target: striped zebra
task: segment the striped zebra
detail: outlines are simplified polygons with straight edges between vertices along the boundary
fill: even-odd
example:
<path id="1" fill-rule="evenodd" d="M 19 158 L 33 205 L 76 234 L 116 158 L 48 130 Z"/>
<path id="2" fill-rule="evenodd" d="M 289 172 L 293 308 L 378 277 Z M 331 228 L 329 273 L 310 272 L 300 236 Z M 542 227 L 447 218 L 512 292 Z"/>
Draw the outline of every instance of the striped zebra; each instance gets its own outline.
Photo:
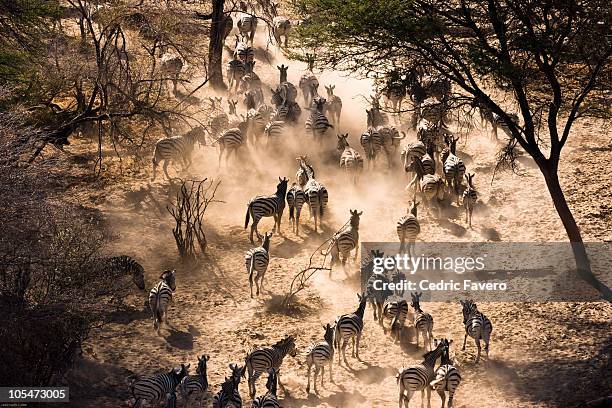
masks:
<path id="1" fill-rule="evenodd" d="M 306 120 L 305 125 L 306 131 L 311 133 L 315 141 L 322 143 L 323 139 L 327 132 L 329 128 L 334 128 L 333 124 L 330 124 L 328 119 L 323 113 L 324 106 L 327 101 L 323 98 L 315 100 L 316 108 L 310 108 L 310 114 Z"/>
<path id="2" fill-rule="evenodd" d="M 177 399 L 176 392 L 172 392 L 167 394 L 166 403 L 165 408 L 177 408 Z"/>
<path id="3" fill-rule="evenodd" d="M 409 308 L 406 300 L 396 295 L 389 297 L 385 300 L 383 308 L 383 317 L 391 319 L 390 331 L 393 338 L 394 337 L 396 342 L 401 342 L 401 337 L 405 323 L 409 313 Z"/>
<path id="4" fill-rule="evenodd" d="M 427 406 L 430 407 L 431 391 L 430 384 L 435 378 L 434 367 L 437 359 L 441 357 L 445 350 L 446 344 L 440 341 L 434 350 L 427 352 L 423 357 L 424 359 L 422 363 L 408 366 L 399 370 L 396 378 L 399 390 L 398 408 L 402 408 L 402 402 L 404 403 L 404 407 L 408 408 L 410 399 L 416 391 L 421 391 L 422 407 L 425 399 L 425 393 L 427 396 Z"/>
<path id="5" fill-rule="evenodd" d="M 211 113 L 211 117 L 209 121 L 209 126 L 210 132 L 213 138 L 218 137 L 222 131 L 226 130 L 229 126 L 229 119 L 228 115 L 224 112 L 213 108 L 213 112 Z"/>
<path id="6" fill-rule="evenodd" d="M 328 323 L 327 325 L 323 327 L 325 331 L 324 337 L 324 341 L 311 346 L 307 350 L 306 362 L 307 366 L 307 374 L 308 382 L 306 388 L 307 395 L 310 391 L 310 375 L 313 364 L 314 366 L 314 390 L 318 395 L 317 386 L 317 377 L 321 371 L 321 386 L 323 386 L 325 365 L 329 365 L 330 382 L 333 382 L 333 376 L 332 371 L 334 351 L 334 332 L 335 328 Z"/>
<path id="7" fill-rule="evenodd" d="M 198 363 L 196 373 L 196 375 L 188 375 L 184 377 L 180 385 L 181 393 L 183 397 L 185 407 L 189 407 L 191 398 L 196 397 L 199 402 L 199 406 L 201 407 L 206 392 L 208 388 L 207 369 L 207 361 L 209 360 L 209 356 L 205 355 L 200 356 L 202 357 L 198 357 Z"/>
<path id="8" fill-rule="evenodd" d="M 382 137 L 376 128 L 368 127 L 368 129 L 361 135 L 360 139 L 360 143 L 365 153 L 366 159 L 368 163 L 368 168 L 373 168 L 376 158 L 382 149 L 383 143 Z"/>
<path id="9" fill-rule="evenodd" d="M 509 138 L 513 138 L 512 133 L 509 126 L 503 118 L 486 107 L 486 105 L 478 101 L 474 101 L 471 106 L 478 108 L 479 110 L 481 121 L 481 126 L 487 123 L 491 124 L 492 130 L 491 137 L 498 141 L 498 129 L 501 129 Z M 506 114 L 508 117 L 514 124 L 519 125 L 519 116 L 515 113 L 511 112 Z"/>
<path id="10" fill-rule="evenodd" d="M 338 96 L 334 94 L 335 85 L 325 86 L 327 94 L 327 99 L 326 112 L 330 113 L 331 120 L 336 127 L 339 127 L 340 123 L 340 119 L 342 108 L 342 100 Z"/>
<path id="11" fill-rule="evenodd" d="M 260 376 L 270 368 L 279 369 L 286 354 L 295 357 L 297 352 L 295 344 L 295 338 L 292 336 L 286 336 L 273 345 L 268 347 L 263 347 L 257 348 L 248 354 L 245 361 L 248 375 L 249 392 L 252 399 L 256 393 L 256 388 L 255 383 Z M 280 376 L 278 380 L 280 384 Z"/>
<path id="12" fill-rule="evenodd" d="M 285 122 L 277 120 L 268 123 L 265 127 L 264 132 L 267 138 L 267 146 L 270 148 L 281 148 L 284 142 L 284 136 L 286 131 L 286 127 Z"/>
<path id="13" fill-rule="evenodd" d="M 269 254 L 270 240 L 273 234 L 272 232 L 266 232 L 262 239 L 262 246 L 248 250 L 245 255 L 245 264 L 249 279 L 251 298 L 253 298 L 253 285 L 255 282 L 256 289 L 256 293 L 259 297 L 260 287 L 263 292 L 263 286 L 265 274 L 267 270 L 269 262 Z"/>
<path id="14" fill-rule="evenodd" d="M 422 141 L 418 141 L 411 143 L 407 144 L 403 149 L 400 155 L 404 168 L 407 173 L 414 172 L 412 165 L 412 161 L 414 157 L 418 158 L 420 160 L 427 152 L 426 147 Z"/>
<path id="15" fill-rule="evenodd" d="M 144 269 L 141 264 L 129 256 L 123 255 L 105 259 L 103 267 L 107 273 L 112 274 L 115 278 L 115 274 L 126 275 L 131 275 L 133 283 L 141 290 L 145 290 Z"/>
<path id="16" fill-rule="evenodd" d="M 237 26 L 240 34 L 244 36 L 248 36 L 250 44 L 254 44 L 253 43 L 254 36 L 256 32 L 258 20 L 256 16 L 243 12 L 238 16 Z"/>
<path id="17" fill-rule="evenodd" d="M 237 158 L 238 150 L 245 144 L 245 133 L 247 126 L 245 122 L 239 124 L 239 127 L 228 129 L 222 132 L 218 139 L 216 139 L 214 143 L 219 145 L 219 150 L 218 167 L 221 168 L 222 158 L 225 152 L 225 165 L 228 166 L 229 158 L 233 153 L 235 159 Z"/>
<path id="18" fill-rule="evenodd" d="M 265 132 L 266 120 L 263 114 L 257 110 L 253 108 L 247 110 L 246 121 L 247 125 L 246 132 L 247 138 L 252 146 L 256 146 L 259 139 L 263 136 Z"/>
<path id="19" fill-rule="evenodd" d="M 248 45 L 242 40 L 240 40 L 238 35 L 236 35 L 236 44 L 234 54 L 234 58 L 240 60 L 246 67 L 246 63 L 254 61 L 254 51 L 253 47 Z"/>
<path id="20" fill-rule="evenodd" d="M 461 376 L 457 368 L 454 366 L 449 354 L 450 345 L 454 342 L 452 340 L 442 339 L 439 342 L 445 342 L 445 349 L 441 357 L 441 361 L 440 365 L 435 372 L 435 379 L 430 382 L 430 387 L 439 394 L 442 401 L 442 408 L 445 408 L 446 396 L 446 392 L 448 392 L 448 408 L 452 408 L 454 395 L 461 381 Z M 437 347 L 437 340 L 434 341 Z"/>
<path id="21" fill-rule="evenodd" d="M 189 364 L 185 365 L 181 363 L 181 368 L 172 369 L 169 372 L 141 378 L 133 376 L 128 377 L 130 391 L 135 401 L 131 408 L 139 408 L 144 406 L 149 403 L 161 403 L 167 396 L 167 394 L 174 394 L 176 388 L 188 373 Z"/>
<path id="22" fill-rule="evenodd" d="M 311 165 L 308 164 L 308 157 L 305 155 L 295 158 L 299 165 L 299 167 L 296 173 L 296 179 L 299 186 L 303 189 L 308 181 L 315 178 L 315 174 L 314 169 Z"/>
<path id="23" fill-rule="evenodd" d="M 433 160 L 438 161 L 440 152 L 445 147 L 444 138 L 444 128 L 432 121 L 425 119 L 421 119 L 417 125 L 417 139 L 426 145 L 425 146 L 431 148 L 428 152 Z"/>
<path id="24" fill-rule="evenodd" d="M 403 253 L 407 250 L 409 258 L 411 256 L 411 248 L 414 254 L 415 243 L 416 239 L 420 232 L 420 224 L 417 218 L 417 208 L 420 203 L 412 200 L 406 215 L 402 216 L 398 221 L 396 230 L 400 243 L 399 253 Z"/>
<path id="25" fill-rule="evenodd" d="M 286 198 L 289 209 L 289 219 L 291 223 L 292 227 L 292 231 L 297 235 L 299 235 L 299 223 L 301 211 L 304 204 L 307 200 L 307 197 L 303 190 L 294 182 L 289 190 L 288 190 Z"/>
<path id="26" fill-rule="evenodd" d="M 181 56 L 175 54 L 171 52 L 166 52 L 161 56 L 160 65 L 160 73 L 164 76 L 165 80 L 163 81 L 164 85 L 167 83 L 168 78 L 172 83 L 173 87 L 172 91 L 176 93 L 177 89 L 177 86 L 180 74 L 184 66 L 184 62 Z"/>
<path id="27" fill-rule="evenodd" d="M 478 198 L 477 192 L 473 184 L 473 178 L 475 174 L 466 173 L 465 176 L 467 183 L 467 187 L 463 193 L 463 205 L 465 209 L 466 213 L 466 223 L 470 223 L 469 224 L 470 229 L 472 225 L 472 214 L 474 206 Z"/>
<path id="28" fill-rule="evenodd" d="M 275 39 L 278 46 L 281 46 L 281 37 L 284 37 L 284 46 L 287 47 L 288 43 L 289 34 L 291 30 L 291 21 L 286 17 L 278 15 L 278 3 L 272 2 L 270 4 L 270 13 L 273 17 L 272 22 L 272 33 Z"/>
<path id="29" fill-rule="evenodd" d="M 443 170 L 447 185 L 450 191 L 452 191 L 456 196 L 458 204 L 459 203 L 461 183 L 465 173 L 466 169 L 465 165 L 461 159 L 456 154 L 456 144 L 458 139 L 453 136 L 446 136 L 445 140 L 448 146 L 448 150 L 443 152 L 441 157 L 443 164 Z"/>
<path id="30" fill-rule="evenodd" d="M 329 198 L 327 189 L 324 185 L 313 178 L 310 178 L 304 187 L 304 192 L 306 196 L 310 215 L 311 218 L 314 217 L 314 232 L 318 233 L 318 227 L 321 223 L 326 210 Z"/>
<path id="31" fill-rule="evenodd" d="M 160 327 L 164 320 L 167 324 L 167 310 L 168 306 L 173 300 L 173 293 L 176 289 L 175 270 L 166 270 L 161 274 L 159 283 L 151 289 L 149 296 L 149 306 L 154 318 L 154 327 L 158 334 L 159 333 Z"/>
<path id="32" fill-rule="evenodd" d="M 438 217 L 441 215 L 441 208 L 439 203 L 444 197 L 444 184 L 442 180 L 438 175 L 432 174 L 425 174 L 421 161 L 415 158 L 413 162 L 416 173 L 416 180 L 418 180 L 418 188 L 421 193 L 422 201 L 426 203 L 429 211 L 433 206 L 437 207 Z"/>
<path id="33" fill-rule="evenodd" d="M 251 243 L 254 244 L 253 235 L 254 231 L 257 235 L 258 239 L 262 238 L 257 229 L 257 226 L 261 218 L 273 216 L 275 222 L 273 232 L 281 233 L 281 223 L 283 211 L 284 211 L 288 180 L 285 178 L 279 178 L 279 182 L 275 194 L 267 196 L 257 196 L 251 199 L 248 204 L 245 220 L 245 230 L 248 226 L 250 218 L 252 218 L 252 223 L 249 238 Z"/>
<path id="34" fill-rule="evenodd" d="M 267 391 L 266 394 L 259 396 L 252 401 L 251 408 L 280 408 L 280 404 L 277 397 L 277 382 L 279 373 L 279 369 L 269 368 L 268 371 L 268 378 L 266 383 L 266 387 Z"/>
<path id="35" fill-rule="evenodd" d="M 371 109 L 366 109 L 367 121 L 367 127 L 371 127 L 376 128 L 382 126 L 388 125 L 389 121 L 389 117 L 386 113 L 381 111 L 380 106 L 380 94 L 377 94 L 372 97 L 371 102 Z"/>
<path id="36" fill-rule="evenodd" d="M 348 225 L 334 235 L 327 251 L 323 251 L 323 255 L 331 254 L 330 277 L 334 266 L 341 262 L 344 269 L 347 260 L 350 255 L 350 251 L 355 250 L 354 260 L 356 261 L 359 249 L 359 228 L 360 216 L 364 213 L 357 210 L 350 210 L 351 217 Z"/>
<path id="37" fill-rule="evenodd" d="M 242 78 L 246 73 L 246 67 L 244 62 L 239 59 L 237 55 L 233 59 L 228 62 L 228 67 L 226 73 L 227 78 L 229 83 L 229 92 L 232 92 L 232 88 L 234 88 L 234 92 L 237 92 L 240 82 Z"/>
<path id="38" fill-rule="evenodd" d="M 348 367 L 348 363 L 345 352 L 349 339 L 352 339 L 352 356 L 360 360 L 359 355 L 359 344 L 365 322 L 363 321 L 367 298 L 365 293 L 362 295 L 357 294 L 359 301 L 359 305 L 355 312 L 339 316 L 335 322 L 334 343 L 334 347 L 336 350 L 341 349 L 341 353 L 345 363 Z M 338 364 L 341 365 L 340 358 L 340 350 L 338 353 Z"/>
<path id="39" fill-rule="evenodd" d="M 414 311 L 414 326 L 416 330 L 416 345 L 418 348 L 419 338 L 419 333 L 423 335 L 424 348 L 431 350 L 431 343 L 433 339 L 433 328 L 434 324 L 432 316 L 430 314 L 423 311 L 420 306 L 420 297 L 422 296 L 422 292 L 418 292 L 416 293 L 411 293 L 412 300 L 411 305 Z"/>
<path id="40" fill-rule="evenodd" d="M 297 90 L 294 85 L 288 82 L 282 82 L 274 89 L 270 88 L 271 93 L 272 95 L 270 101 L 277 108 L 285 104 L 295 102 L 297 95 Z"/>
<path id="41" fill-rule="evenodd" d="M 300 78 L 298 85 L 302 92 L 305 104 L 305 106 L 310 106 L 313 99 L 318 93 L 318 89 L 319 83 L 317 78 L 313 73 L 315 58 L 314 54 L 306 54 L 308 67 L 306 71 L 304 72 Z"/>
<path id="42" fill-rule="evenodd" d="M 394 126 L 390 126 L 386 125 L 384 126 L 380 126 L 377 130 L 380 135 L 382 142 L 382 149 L 384 150 L 388 165 L 389 169 L 395 165 L 395 158 L 398 149 L 401 142 L 406 136 L 405 132 L 402 131 L 400 137 L 400 131 Z"/>
<path id="43" fill-rule="evenodd" d="M 341 152 L 340 163 L 340 168 L 345 170 L 348 179 L 352 179 L 353 184 L 357 184 L 359 174 L 363 171 L 364 163 L 363 159 L 360 153 L 349 145 L 348 139 L 349 133 L 336 135 L 338 136 L 337 149 Z"/>
<path id="44" fill-rule="evenodd" d="M 242 399 L 239 392 L 239 386 L 240 380 L 232 376 L 228 378 L 227 376 L 221 386 L 221 390 L 213 396 L 212 407 L 215 408 L 242 408 Z"/>
<path id="45" fill-rule="evenodd" d="M 153 173 L 152 182 L 156 177 L 157 166 L 162 160 L 164 161 L 163 168 L 164 173 L 167 179 L 170 179 L 167 168 L 170 162 L 181 161 L 185 170 L 191 166 L 192 162 L 191 156 L 196 142 L 203 146 L 206 145 L 204 130 L 202 127 L 196 127 L 182 135 L 160 139 L 156 142 L 152 160 L 153 168 Z"/>
<path id="46" fill-rule="evenodd" d="M 393 292 L 386 286 L 390 281 L 386 275 L 381 273 L 373 273 L 374 259 L 377 258 L 383 258 L 384 252 L 377 250 L 372 250 L 368 256 L 362 262 L 362 271 L 369 275 L 368 281 L 366 283 L 366 293 L 369 303 L 372 307 L 373 311 L 373 319 L 382 325 L 383 319 L 383 307 L 384 303 L 388 297 L 393 295 Z M 381 289 L 375 289 L 376 285 Z M 377 280 L 380 283 L 376 284 Z"/>
<path id="47" fill-rule="evenodd" d="M 484 348 L 488 359 L 489 355 L 489 345 L 491 333 L 493 329 L 491 321 L 482 313 L 478 310 L 476 304 L 471 300 L 460 300 L 463 310 L 463 320 L 466 332 L 462 349 L 464 352 L 468 335 L 473 338 L 478 350 L 477 356 L 475 361 L 476 363 L 480 360 L 481 350 L 480 340 L 483 340 L 485 344 Z"/>
<path id="48" fill-rule="evenodd" d="M 286 102 L 286 103 L 276 108 L 273 114 L 273 120 L 279 120 L 287 123 L 294 124 L 298 122 L 301 115 L 301 109 L 296 102 Z"/>

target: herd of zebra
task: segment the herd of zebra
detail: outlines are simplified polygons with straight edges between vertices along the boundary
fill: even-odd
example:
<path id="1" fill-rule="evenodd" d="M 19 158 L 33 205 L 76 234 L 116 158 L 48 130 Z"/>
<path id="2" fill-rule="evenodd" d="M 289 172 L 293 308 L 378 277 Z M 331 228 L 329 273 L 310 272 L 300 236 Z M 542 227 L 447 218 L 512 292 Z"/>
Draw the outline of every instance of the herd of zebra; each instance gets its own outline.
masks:
<path id="1" fill-rule="evenodd" d="M 423 346 L 427 351 L 421 363 L 400 368 L 396 376 L 399 395 L 399 408 L 408 406 L 412 394 L 421 390 L 423 402 L 425 393 L 429 407 L 431 389 L 435 390 L 440 396 L 444 408 L 448 394 L 448 407 L 452 407 L 455 392 L 461 381 L 461 375 L 450 357 L 450 347 L 452 340 L 433 338 L 434 319 L 432 315 L 422 310 L 420 303 L 421 293 L 411 293 L 411 304 L 403 297 L 404 293 L 374 289 L 374 280 L 379 279 L 388 282 L 403 278 L 398 274 L 391 276 L 375 274 L 368 280 L 365 292 L 358 295 L 359 304 L 354 312 L 338 316 L 334 323 L 324 325 L 323 341 L 312 345 L 305 350 L 305 360 L 307 368 L 307 394 L 311 389 L 311 372 L 313 368 L 314 391 L 318 394 L 317 385 L 319 376 L 323 387 L 325 368 L 329 369 L 329 381 L 333 382 L 333 360 L 337 352 L 338 365 L 350 366 L 346 356 L 346 346 L 352 341 L 352 356 L 360 361 L 359 352 L 361 336 L 364 330 L 365 311 L 368 302 L 372 308 L 374 321 L 382 327 L 385 333 L 390 332 L 394 342 L 401 342 L 406 321 L 410 321 L 416 333 L 416 346 L 419 347 L 419 335 L 423 336 Z M 286 355 L 297 357 L 296 339 L 292 336 L 286 336 L 271 346 L 255 348 L 247 354 L 244 365 L 229 364 L 231 372 L 212 399 L 213 408 L 242 407 L 243 403 L 239 390 L 241 379 L 247 377 L 251 407 L 280 407 L 277 389 L 280 384 L 280 368 Z M 202 355 L 198 361 L 195 375 L 189 375 L 189 364 L 184 364 L 165 373 L 149 376 L 139 377 L 134 375 L 126 378 L 134 402 L 133 407 L 141 407 L 147 404 L 165 402 L 167 407 L 176 407 L 178 394 L 182 396 L 183 406 L 187 407 L 197 401 L 201 407 L 209 386 L 207 375 L 207 362 L 210 356 Z M 473 300 L 461 300 L 465 333 L 463 345 L 464 351 L 468 337 L 473 338 L 477 349 L 476 364 L 481 358 L 481 339 L 488 359 L 492 323 L 477 307 Z M 159 282 L 149 291 L 149 305 L 154 318 L 154 326 L 158 333 L 163 323 L 168 324 L 166 311 L 173 299 L 176 288 L 175 271 L 167 270 L 162 273 Z M 138 289 L 144 289 L 144 269 L 138 262 L 126 255 L 108 259 L 108 268 L 131 276 Z M 252 275 L 258 252 L 268 250 L 271 233 L 263 235 L 263 247 L 247 252 L 247 268 Z M 263 373 L 267 373 L 266 393 L 256 397 L 256 381 Z M 372 251 L 362 263 L 362 268 L 371 271 L 374 257 L 383 257 L 381 251 Z M 359 218 L 358 211 L 351 211 L 353 221 Z M 439 358 L 440 364 L 434 367 Z"/>
<path id="2" fill-rule="evenodd" d="M 322 150 L 331 142 L 336 143 L 338 162 L 349 183 L 358 185 L 362 173 L 380 170 L 382 157 L 388 171 L 411 175 L 406 189 L 412 197 L 407 213 L 398 220 L 396 228 L 401 252 L 411 253 L 420 231 L 417 208 L 421 203 L 440 217 L 445 198 L 465 208 L 466 222 L 471 227 L 473 209 L 478 197 L 473 181 L 474 174 L 468 172 L 456 149 L 458 140 L 449 129 L 447 103 L 451 90 L 449 82 L 416 68 L 408 78 L 390 76 L 377 85 L 366 110 L 366 128 L 358 138 L 362 151 L 349 145 L 349 134 L 340 130 L 343 103 L 332 84 L 325 85 L 326 98 L 318 94 L 319 82 L 314 70 L 315 55 L 306 54 L 307 68 L 301 75 L 297 86 L 288 81 L 288 65 L 278 65 L 279 81 L 275 88 L 266 89 L 256 70 L 254 39 L 257 28 L 256 8 L 241 2 L 232 57 L 227 66 L 226 76 L 229 86 L 226 111 L 221 97 L 209 97 L 211 111 L 207 125 L 196 127 L 181 135 L 160 139 L 156 144 L 152 159 L 154 181 L 158 165 L 162 163 L 165 176 L 169 179 L 168 166 L 171 162 L 180 163 L 186 171 L 192 164 L 191 157 L 196 145 L 219 145 L 218 166 L 230 166 L 230 160 L 267 151 L 277 156 L 290 150 L 285 148 L 297 138 Z M 342 315 L 324 326 L 323 341 L 306 349 L 307 381 L 306 392 L 310 393 L 312 370 L 315 394 L 319 375 L 323 386 L 325 367 L 329 369 L 329 380 L 333 382 L 332 366 L 335 354 L 348 366 L 346 347 L 352 341 L 352 357 L 359 359 L 360 340 L 364 329 L 364 313 L 368 302 L 372 306 L 374 319 L 397 342 L 401 342 L 406 320 L 414 326 L 417 348 L 421 335 L 426 353 L 422 362 L 398 370 L 399 405 L 407 408 L 412 395 L 419 390 L 429 403 L 431 389 L 439 393 L 444 408 L 447 396 L 451 408 L 454 394 L 462 379 L 450 356 L 451 340 L 433 338 L 434 318 L 420 307 L 421 293 L 411 293 L 411 304 L 399 293 L 374 289 L 370 279 L 355 312 Z M 264 291 L 265 274 L 270 262 L 270 244 L 274 234 L 280 234 L 284 210 L 287 205 L 293 234 L 300 235 L 301 208 L 306 204 L 317 233 L 328 210 L 329 194 L 323 182 L 316 177 L 314 165 L 305 154 L 296 158 L 298 166 L 294 182 L 280 176 L 274 194 L 255 196 L 248 202 L 244 229 L 251 223 L 249 239 L 254 246 L 256 236 L 261 245 L 246 251 L 245 263 L 252 298 Z M 247 354 L 244 365 L 229 364 L 230 372 L 212 399 L 212 407 L 240 407 L 244 405 L 239 390 L 241 379 L 247 377 L 251 407 L 280 407 L 277 391 L 284 356 L 297 356 L 296 338 L 287 335 L 273 345 L 254 349 Z M 207 376 L 208 355 L 198 358 L 196 375 L 188 375 L 188 364 L 154 376 L 128 378 L 135 408 L 165 401 L 167 407 L 177 406 L 177 393 L 187 407 L 194 398 L 200 405 L 209 387 Z M 350 219 L 331 239 L 322 254 L 331 256 L 330 277 L 333 267 L 339 264 L 345 267 L 352 250 L 358 255 L 360 211 L 350 209 Z M 149 304 L 157 333 L 167 321 L 167 313 L 176 291 L 176 271 L 166 269 L 149 293 Z M 480 359 L 482 339 L 487 358 L 492 325 L 471 300 L 463 300 L 462 304 L 465 332 L 463 350 L 468 336 L 474 339 L 478 351 L 476 362 Z M 260 9 L 271 10 L 273 35 L 277 43 L 286 42 L 292 22 L 278 15 L 277 5 L 261 1 Z M 145 287 L 135 275 L 144 271 L 136 261 L 123 257 L 113 265 L 133 274 L 140 289 Z M 484 122 L 490 123 L 496 138 L 498 127 L 507 132 L 507 127 L 496 115 L 476 105 Z M 413 107 L 409 125 L 401 124 L 402 102 L 408 98 Z M 258 226 L 263 217 L 273 217 L 273 230 L 260 234 Z M 256 380 L 267 373 L 266 393 L 256 396 Z M 228 13 L 224 30 L 224 40 L 232 33 L 233 21 Z M 416 133 L 416 141 L 401 145 L 410 129 Z M 166 65 L 174 61 L 173 70 L 182 70 L 182 64 L 167 58 Z M 391 281 L 398 277 L 381 275 L 376 278 Z M 239 112 L 241 98 L 245 113 Z M 302 121 L 302 109 L 307 112 Z"/>

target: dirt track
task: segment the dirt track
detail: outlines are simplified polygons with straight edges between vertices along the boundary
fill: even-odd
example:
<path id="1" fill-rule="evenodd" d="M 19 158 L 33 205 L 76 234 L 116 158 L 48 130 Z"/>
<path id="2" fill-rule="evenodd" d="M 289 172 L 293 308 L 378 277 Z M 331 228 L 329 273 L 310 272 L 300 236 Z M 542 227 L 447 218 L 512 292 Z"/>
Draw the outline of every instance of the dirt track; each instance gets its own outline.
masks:
<path id="1" fill-rule="evenodd" d="M 164 268 L 178 269 L 177 291 L 169 315 L 176 331 L 163 330 L 161 337 L 156 336 L 142 295 L 136 294 L 129 299 L 131 307 L 84 345 L 84 357 L 71 377 L 72 407 L 124 407 L 129 394 L 123 380 L 130 371 L 143 374 L 161 371 L 187 361 L 194 366 L 197 355 L 210 354 L 208 378 L 213 392 L 217 392 L 231 362 L 243 362 L 246 351 L 256 345 L 272 344 L 285 333 L 295 334 L 300 352 L 296 358 L 287 357 L 280 372 L 286 391 L 281 394 L 283 407 L 397 407 L 396 370 L 419 359 L 424 350 L 409 343 L 395 346 L 372 319 L 371 309 L 367 308 L 360 362 L 350 358 L 351 370 L 334 366 L 335 385 L 327 381 L 319 396 L 306 395 L 304 352 L 307 346 L 322 339 L 321 325 L 357 308 L 356 264 L 350 277 L 336 270 L 332 279 L 321 272 L 306 291 L 299 294 L 299 306 L 290 313 L 280 313 L 274 305 L 285 292 L 293 275 L 307 264 L 310 253 L 348 219 L 349 209 L 362 209 L 361 241 L 396 241 L 395 222 L 404 213 L 409 198 L 404 189 L 408 178 L 400 173 L 392 175 L 381 169 L 374 175 L 365 175 L 357 188 L 350 187 L 338 169 L 335 158 L 311 152 L 317 175 L 331 193 L 324 233 L 313 234 L 306 207 L 302 214 L 303 231 L 299 237 L 291 233 L 286 212 L 283 221 L 284 236 L 273 236 L 271 248 L 272 261 L 267 273 L 268 292 L 256 300 L 250 299 L 243 253 L 251 247 L 243 227 L 247 200 L 255 195 L 273 193 L 278 176 L 295 178 L 295 153 L 310 150 L 299 134 L 294 135 L 293 151 L 279 157 L 259 157 L 250 168 L 217 169 L 217 150 L 207 147 L 197 151 L 192 178 L 210 177 L 222 180 L 218 198 L 225 203 L 214 204 L 207 214 L 208 254 L 196 268 L 179 265 L 168 216 L 158 217 L 151 208 L 137 209 L 126 203 L 126 193 L 147 185 L 151 170 L 119 175 L 114 161 L 103 180 L 91 183 L 74 198 L 103 210 L 118 235 L 115 252 L 134 256 L 145 265 L 148 288 Z M 459 350 L 464 335 L 459 304 L 430 303 L 422 305 L 435 319 L 434 335 L 454 339 L 452 353 L 464 379 L 455 397 L 455 407 L 572 407 L 583 401 L 612 393 L 612 305 L 601 303 L 478 304 L 494 325 L 489 366 L 473 363 L 475 348 L 470 342 L 465 353 Z M 523 177 L 502 172 L 491 184 L 496 147 L 480 129 L 461 140 L 458 149 L 469 170 L 476 173 L 476 185 L 481 202 L 474 215 L 473 229 L 466 229 L 462 211 L 449 210 L 447 222 L 434 221 L 425 211 L 421 212 L 422 241 L 566 241 L 566 237 L 539 172 L 527 158 L 522 159 Z M 608 164 L 612 140 L 604 124 L 593 122 L 576 127 L 565 151 L 560 172 L 563 186 L 586 241 L 612 240 L 612 169 Z M 333 81 L 344 104 L 342 129 L 350 132 L 351 146 L 358 147 L 357 135 L 366 127 L 363 101 L 355 95 L 370 93 L 369 84 L 328 72 L 319 76 L 322 85 Z M 277 70 L 258 66 L 261 78 L 270 85 L 277 83 Z M 289 80 L 296 84 L 303 65 L 290 61 Z M 73 146 L 74 152 L 92 150 L 88 141 L 82 141 Z M 168 187 L 160 178 L 152 187 L 159 192 Z M 260 224 L 260 231 L 267 230 L 272 224 L 268 218 Z M 240 391 L 246 400 L 248 386 L 242 383 Z M 434 392 L 431 403 L 437 407 L 440 399 Z M 414 407 L 421 402 L 418 394 L 410 405 Z M 265 390 L 264 381 L 259 380 L 258 391 Z"/>

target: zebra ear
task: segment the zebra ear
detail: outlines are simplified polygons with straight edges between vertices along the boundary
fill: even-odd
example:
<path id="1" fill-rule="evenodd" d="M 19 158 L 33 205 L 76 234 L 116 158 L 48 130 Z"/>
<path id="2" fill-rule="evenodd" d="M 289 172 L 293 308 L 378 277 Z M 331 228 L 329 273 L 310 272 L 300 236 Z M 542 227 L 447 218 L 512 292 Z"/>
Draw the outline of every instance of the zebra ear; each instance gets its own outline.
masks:
<path id="1" fill-rule="evenodd" d="M 359 216 L 363 214 L 363 211 L 357 213 L 357 209 L 356 212 L 358 216 Z"/>
<path id="2" fill-rule="evenodd" d="M 452 340 L 448 340 L 448 345 L 451 346 L 449 345 L 453 344 L 453 340 L 451 339 Z"/>

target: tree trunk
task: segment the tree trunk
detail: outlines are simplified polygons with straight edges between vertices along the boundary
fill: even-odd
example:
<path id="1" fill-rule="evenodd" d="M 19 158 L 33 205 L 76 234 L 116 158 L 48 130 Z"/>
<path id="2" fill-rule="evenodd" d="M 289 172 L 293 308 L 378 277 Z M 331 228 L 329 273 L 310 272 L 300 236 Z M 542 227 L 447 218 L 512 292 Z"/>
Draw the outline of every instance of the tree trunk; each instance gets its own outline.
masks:
<path id="1" fill-rule="evenodd" d="M 225 19 L 224 12 L 224 0 L 213 0 L 213 7 L 210 32 L 209 55 L 209 81 L 214 90 L 226 90 L 227 88 L 223 80 L 222 67 L 223 39 Z"/>
<path id="2" fill-rule="evenodd" d="M 563 224 L 571 244 L 576 264 L 578 275 L 597 290 L 605 300 L 612 302 L 612 291 L 595 277 L 592 273 L 588 257 L 581 234 L 574 217 L 569 207 L 559 182 L 557 171 L 550 168 L 550 163 L 542 164 L 539 163 L 556 210 Z"/>

